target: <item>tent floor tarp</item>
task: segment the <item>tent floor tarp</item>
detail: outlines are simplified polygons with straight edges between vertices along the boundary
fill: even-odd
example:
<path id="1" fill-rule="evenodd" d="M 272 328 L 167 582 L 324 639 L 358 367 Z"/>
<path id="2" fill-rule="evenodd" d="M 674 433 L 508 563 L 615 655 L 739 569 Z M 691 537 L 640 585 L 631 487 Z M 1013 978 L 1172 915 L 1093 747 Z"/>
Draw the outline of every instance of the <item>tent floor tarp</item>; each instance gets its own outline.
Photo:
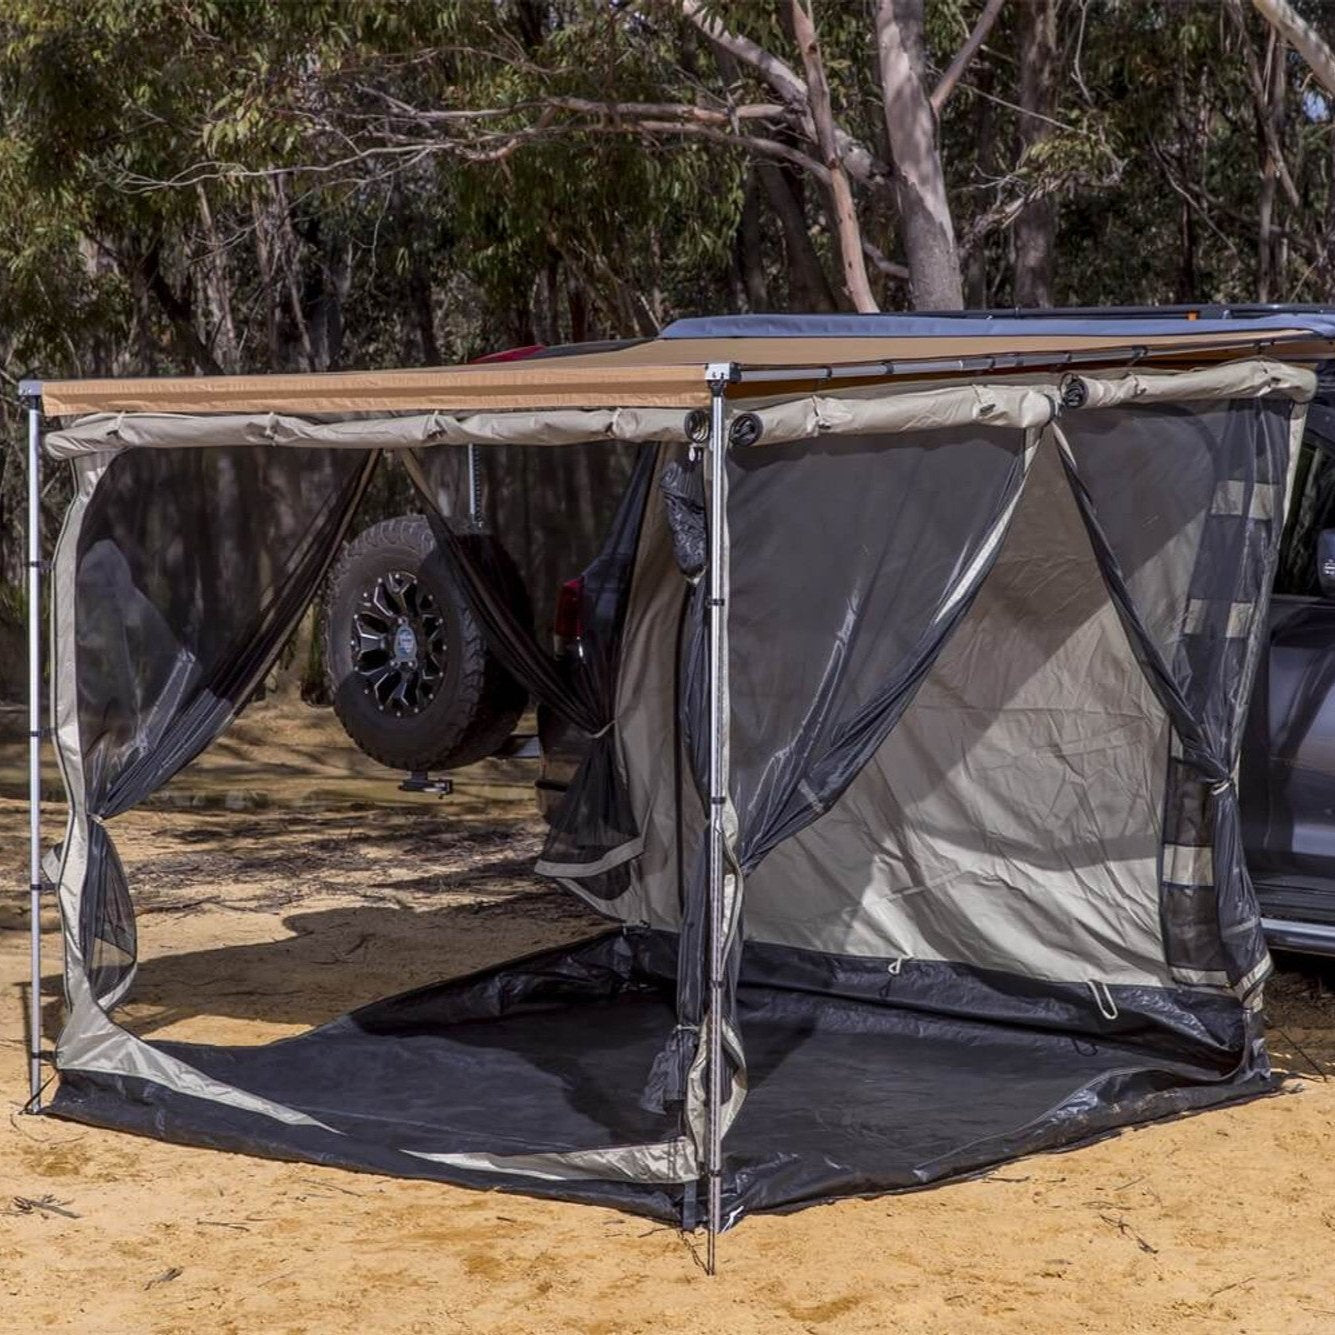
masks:
<path id="1" fill-rule="evenodd" d="M 289 1120 L 184 1093 L 147 1079 L 67 1069 L 51 1111 L 57 1115 L 191 1144 L 599 1203 L 678 1223 L 695 1213 L 681 1195 L 697 1185 L 604 1180 L 524 1165 L 522 1159 L 668 1142 L 678 1133 L 678 1116 L 646 1106 L 654 1061 L 676 1024 L 671 941 L 651 932 L 618 932 L 372 1004 L 303 1035 L 262 1046 L 228 1047 L 164 1042 L 152 1045 L 206 1076 L 301 1115 Z M 749 947 L 738 995 L 742 1039 L 749 1058 L 749 1096 L 727 1140 L 724 1199 L 729 1222 L 745 1211 L 787 1208 L 845 1194 L 906 1189 L 975 1172 L 1019 1154 L 1067 1146 L 1120 1126 L 1263 1093 L 1273 1086 L 1263 1067 L 1240 1077 L 1225 1034 L 1210 1035 L 1197 998 L 1189 1023 L 1174 1029 L 1171 1016 L 1138 1014 L 1125 1003 L 1105 1034 L 1070 1027 L 1073 1015 L 1055 1007 L 1050 1027 L 951 1015 L 916 1005 L 912 977 L 902 980 L 907 1005 L 888 995 L 901 985 L 878 964 L 876 981 L 847 972 L 818 991 L 776 982 L 826 968 L 826 959 Z"/>

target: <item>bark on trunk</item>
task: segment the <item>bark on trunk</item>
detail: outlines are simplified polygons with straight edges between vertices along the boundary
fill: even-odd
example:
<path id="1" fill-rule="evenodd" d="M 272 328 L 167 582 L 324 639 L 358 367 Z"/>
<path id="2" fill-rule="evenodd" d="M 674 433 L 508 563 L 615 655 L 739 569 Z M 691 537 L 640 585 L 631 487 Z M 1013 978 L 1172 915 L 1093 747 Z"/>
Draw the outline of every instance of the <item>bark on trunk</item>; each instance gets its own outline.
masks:
<path id="1" fill-rule="evenodd" d="M 410 305 L 422 365 L 429 366 L 440 365 L 442 361 L 435 333 L 435 311 L 434 292 L 428 267 L 418 255 L 414 262 L 412 271 Z"/>
<path id="2" fill-rule="evenodd" d="M 1287 0 L 1253 0 L 1254 6 L 1288 43 L 1298 51 L 1326 92 L 1335 95 L 1335 53 L 1314 27 L 1301 16 Z"/>
<path id="3" fill-rule="evenodd" d="M 1273 125 L 1274 103 L 1273 95 L 1258 98 L 1257 110 L 1262 166 L 1258 205 L 1258 256 L 1257 289 L 1258 300 L 1263 303 L 1273 301 L 1276 287 L 1275 261 L 1276 251 L 1274 230 L 1278 180 L 1278 161 L 1271 149 L 1268 125 Z M 1281 45 L 1273 33 L 1267 60 L 1267 75 L 1273 82 L 1276 72 L 1276 55 Z"/>
<path id="4" fill-rule="evenodd" d="M 207 250 L 205 269 L 205 285 L 213 334 L 212 343 L 217 361 L 229 373 L 239 372 L 239 341 L 232 308 L 231 293 L 224 249 L 217 228 L 206 189 L 201 182 L 196 187 L 201 223 Z"/>
<path id="5" fill-rule="evenodd" d="M 856 309 L 862 312 L 876 312 L 879 307 L 872 293 L 864 261 L 861 229 L 849 179 L 837 144 L 832 107 L 825 70 L 813 21 L 803 0 L 792 0 L 792 24 L 806 74 L 809 109 L 814 126 L 820 159 L 828 171 L 831 221 L 837 238 L 844 284 Z"/>
<path id="6" fill-rule="evenodd" d="M 737 263 L 747 307 L 752 312 L 768 309 L 769 301 L 763 261 L 763 236 L 761 224 L 763 191 L 753 170 L 748 179 L 736 239 Z"/>
<path id="7" fill-rule="evenodd" d="M 888 142 L 893 160 L 901 236 L 908 265 L 913 305 L 919 309 L 959 309 L 963 303 L 961 275 L 953 222 L 946 194 L 933 113 L 923 81 L 922 0 L 877 0 L 878 53 Z"/>
<path id="8" fill-rule="evenodd" d="M 997 103 L 989 96 L 979 96 L 973 100 L 971 110 L 974 138 L 977 147 L 976 178 L 985 182 L 999 177 L 999 141 Z M 987 235 L 977 235 L 966 245 L 963 261 L 964 297 L 971 310 L 991 306 L 992 283 L 989 271 L 989 249 Z M 980 69 L 976 83 L 982 93 L 989 94 L 993 91 L 994 71 L 989 63 Z M 966 227 L 966 237 L 970 235 Z"/>
<path id="9" fill-rule="evenodd" d="M 782 230 L 787 264 L 790 301 L 798 308 L 822 313 L 837 311 L 838 304 L 827 274 L 811 240 L 801 197 L 782 167 L 763 161 L 757 167 L 760 178 Z"/>
<path id="10" fill-rule="evenodd" d="M 1052 133 L 1051 117 L 1054 111 L 1056 79 L 1056 0 L 1024 0 L 1019 28 L 1020 101 L 1019 144 L 1021 159 L 1035 152 Z M 1012 228 L 1015 262 L 1015 303 L 1027 307 L 1047 307 L 1053 304 L 1053 281 L 1057 204 L 1049 194 L 1029 201 L 1018 213 Z"/>

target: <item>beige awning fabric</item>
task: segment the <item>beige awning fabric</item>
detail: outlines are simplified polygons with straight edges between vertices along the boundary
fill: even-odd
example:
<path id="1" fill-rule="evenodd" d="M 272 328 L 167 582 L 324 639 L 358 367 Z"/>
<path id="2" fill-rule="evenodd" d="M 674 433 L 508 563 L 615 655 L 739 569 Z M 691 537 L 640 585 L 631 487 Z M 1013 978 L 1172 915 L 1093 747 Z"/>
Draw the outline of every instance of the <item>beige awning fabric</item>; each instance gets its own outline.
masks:
<path id="1" fill-rule="evenodd" d="M 812 395 L 756 410 L 762 426 L 758 446 L 832 435 L 895 434 L 973 425 L 1023 429 L 1044 425 L 1053 417 L 1059 398 L 1059 385 L 1011 385 L 990 381 L 951 384 L 896 393 L 889 389 L 873 398 L 863 393 Z"/>
<path id="2" fill-rule="evenodd" d="M 105 454 L 132 448 L 212 448 L 240 445 L 348 449 L 409 450 L 443 445 L 492 444 L 559 446 L 598 441 L 685 443 L 687 438 L 685 409 L 621 408 L 447 414 L 443 412 L 325 420 L 282 414 L 101 413 L 88 415 L 46 437 L 46 451 L 56 459 Z M 876 388 L 757 402 L 761 446 L 821 436 L 919 431 L 971 424 L 1024 428 L 1047 423 L 1060 396 L 1055 378 L 1042 385 L 959 380 L 936 384 L 885 384 Z"/>
<path id="3" fill-rule="evenodd" d="M 422 413 L 381 416 L 359 414 L 350 418 L 310 418 L 273 412 L 208 414 L 123 412 L 90 414 L 46 436 L 45 449 L 54 458 L 71 458 L 135 448 L 195 448 L 233 446 L 261 446 L 372 450 L 410 450 L 442 445 L 495 444 L 559 446 L 603 441 L 684 443 L 686 410 L 653 408 L 596 409 L 560 408 L 510 412 Z"/>
<path id="4" fill-rule="evenodd" d="M 730 397 L 774 394 L 763 373 L 770 370 L 790 380 L 794 368 L 844 368 L 893 363 L 897 373 L 912 373 L 914 364 L 993 358 L 1002 370 L 1007 358 L 1027 358 L 1031 367 L 1050 359 L 1051 366 L 1114 358 L 1120 350 L 1130 359 L 1205 361 L 1283 343 L 1286 356 L 1332 355 L 1329 344 L 1316 344 L 1309 330 L 1270 330 L 1246 335 L 1213 329 L 1199 334 L 1152 336 L 1130 342 L 1123 336 L 1033 334 L 1002 337 L 987 334 L 956 337 L 746 337 L 652 340 L 626 347 L 591 353 L 425 369 L 311 374 L 44 382 L 43 408 L 48 416 L 69 417 L 95 413 L 140 413 L 344 415 L 364 413 L 508 411 L 563 408 L 693 408 L 709 403 L 704 369 L 712 363 L 732 363 L 747 373 L 746 383 L 733 387 Z"/>
<path id="5" fill-rule="evenodd" d="M 974 424 L 1024 429 L 1045 425 L 1056 414 L 1064 392 L 1076 380 L 1084 388 L 1084 408 L 1106 407 L 1120 404 L 1283 395 L 1304 403 L 1315 393 L 1315 373 L 1304 367 L 1267 359 L 1243 359 L 1178 370 L 1115 370 L 1103 375 L 1018 375 L 1010 377 L 888 380 L 810 394 L 801 385 L 769 386 L 771 395 L 742 404 L 759 420 L 758 446 L 832 435 L 894 434 Z M 447 445 L 492 444 L 559 446 L 599 441 L 685 443 L 688 409 L 623 407 L 610 409 L 555 408 L 511 411 L 303 417 L 272 412 L 207 414 L 127 412 L 89 414 L 46 436 L 46 450 L 56 459 L 102 455 L 133 448 L 212 448 L 243 445 L 395 451 Z"/>
<path id="6" fill-rule="evenodd" d="M 1127 403 L 1178 402 L 1206 399 L 1262 397 L 1271 394 L 1281 394 L 1300 402 L 1310 401 L 1316 390 L 1316 375 L 1306 368 L 1267 359 L 1251 359 L 1185 371 L 1128 370 L 1098 375 L 1088 374 L 1068 377 L 1068 381 L 1078 381 L 1084 391 L 1083 408 L 1111 407 Z"/>

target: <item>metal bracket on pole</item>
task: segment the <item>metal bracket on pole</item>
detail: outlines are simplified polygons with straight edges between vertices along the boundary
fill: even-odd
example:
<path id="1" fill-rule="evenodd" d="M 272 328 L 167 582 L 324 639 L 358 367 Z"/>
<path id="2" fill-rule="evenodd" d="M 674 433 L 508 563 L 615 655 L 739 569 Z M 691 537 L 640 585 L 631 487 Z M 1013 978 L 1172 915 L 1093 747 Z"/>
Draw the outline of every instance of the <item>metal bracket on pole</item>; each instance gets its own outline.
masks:
<path id="1" fill-rule="evenodd" d="M 481 484 L 477 446 L 474 442 L 466 445 L 467 455 L 467 478 L 469 526 L 471 530 L 478 531 L 481 527 Z"/>
<path id="2" fill-rule="evenodd" d="M 31 972 L 29 1003 L 29 1098 L 27 1111 L 39 1112 L 42 1087 L 42 1016 L 41 893 L 42 889 L 41 828 L 42 663 L 41 656 L 42 626 L 41 449 L 42 427 L 41 383 L 26 381 L 19 388 L 28 418 L 27 492 L 27 588 L 29 730 L 29 833 L 30 837 L 29 882 Z"/>
<path id="3" fill-rule="evenodd" d="M 722 1224 L 722 1118 L 724 1082 L 721 1003 L 723 995 L 724 947 L 725 810 L 729 786 L 726 755 L 726 563 L 726 390 L 738 378 L 738 368 L 732 363 L 710 363 L 705 370 L 711 397 L 708 443 L 710 492 L 708 621 L 709 641 L 708 684 L 710 705 L 709 742 L 708 908 L 709 912 L 709 976 L 707 1022 L 707 1242 L 706 1271 L 712 1276 L 716 1270 L 716 1240 Z"/>

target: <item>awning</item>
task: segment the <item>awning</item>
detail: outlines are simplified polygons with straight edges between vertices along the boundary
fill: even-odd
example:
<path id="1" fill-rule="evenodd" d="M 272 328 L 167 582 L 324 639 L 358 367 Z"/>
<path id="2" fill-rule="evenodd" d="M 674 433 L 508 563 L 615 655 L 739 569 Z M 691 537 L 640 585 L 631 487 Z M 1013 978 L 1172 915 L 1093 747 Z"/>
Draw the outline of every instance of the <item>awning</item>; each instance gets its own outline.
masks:
<path id="1" fill-rule="evenodd" d="M 1335 357 L 1335 322 L 1279 319 L 1175 322 L 1151 333 L 1140 325 L 1128 332 L 1116 321 L 1084 333 L 1044 329 L 1042 321 L 1023 322 L 1023 332 L 987 322 L 965 333 L 953 322 L 896 317 L 896 327 L 905 331 L 891 335 L 776 336 L 664 337 L 608 351 L 439 368 L 332 373 L 44 382 L 40 387 L 44 412 L 57 418 L 99 413 L 285 413 L 308 416 L 425 411 L 464 412 L 567 408 L 688 408 L 708 406 L 706 367 L 722 362 L 736 366 L 743 377 L 731 397 L 772 394 L 778 381 L 796 392 L 842 371 L 844 378 L 941 374 L 1149 360 L 1201 362 L 1283 346 L 1286 360 Z M 810 379 L 795 373 L 811 368 Z"/>

